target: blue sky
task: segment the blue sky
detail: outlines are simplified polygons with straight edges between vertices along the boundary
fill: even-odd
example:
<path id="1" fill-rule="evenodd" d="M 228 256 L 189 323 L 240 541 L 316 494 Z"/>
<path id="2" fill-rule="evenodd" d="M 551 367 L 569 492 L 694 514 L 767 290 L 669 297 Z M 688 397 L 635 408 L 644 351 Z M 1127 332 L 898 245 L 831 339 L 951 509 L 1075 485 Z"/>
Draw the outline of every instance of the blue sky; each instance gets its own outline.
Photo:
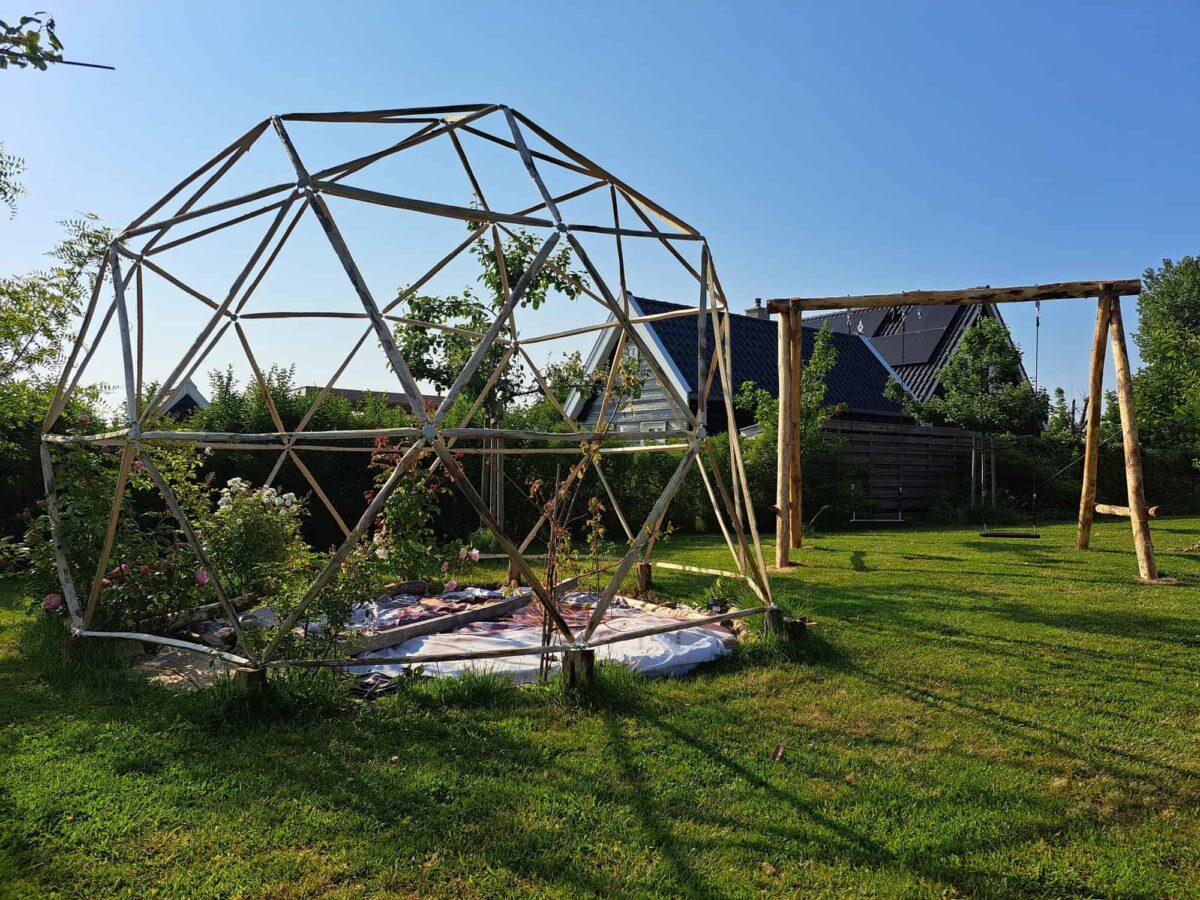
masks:
<path id="1" fill-rule="evenodd" d="M 27 196 L 15 220 L 0 220 L 0 273 L 35 269 L 59 233 L 55 221 L 92 210 L 113 226 L 126 223 L 215 151 L 270 113 L 496 101 L 518 108 L 698 228 L 708 236 L 727 293 L 739 307 L 759 296 L 834 294 L 1138 276 L 1146 266 L 1200 251 L 1200 55 L 1194 51 L 1200 8 L 1192 4 L 631 4 L 183 4 L 53 3 L 69 58 L 115 64 L 116 73 L 77 69 L 0 73 L 5 149 L 28 159 Z M 453 244 L 418 230 L 391 233 L 385 217 L 364 217 L 358 242 L 379 295 L 410 281 Z M 1043 311 L 1041 381 L 1082 394 L 1094 309 L 1085 301 L 1048 304 Z M 262 328 L 251 338 L 260 362 L 295 362 L 301 381 L 324 381 L 348 336 Z M 344 288 L 315 248 L 281 271 L 271 289 L 317 309 Z M 164 375 L 191 325 L 179 299 L 160 298 L 167 326 L 146 350 L 149 375 Z M 667 260 L 650 257 L 629 279 L 635 293 L 694 302 L 693 290 L 672 279 Z M 386 190 L 459 202 L 432 187 L 446 171 L 429 156 L 394 174 Z M 210 260 L 180 261 L 181 273 L 216 286 L 242 260 L 218 243 Z M 556 306 L 539 317 L 537 331 L 570 326 L 586 315 L 579 308 Z M 1019 343 L 1032 349 L 1032 308 L 1005 309 Z M 257 167 L 290 176 L 274 146 L 254 153 Z M 313 138 L 306 147 L 335 161 L 335 139 Z M 371 138 L 358 129 L 343 156 L 356 156 Z M 347 375 L 369 386 L 387 386 L 365 368 Z M 100 356 L 96 376 L 113 377 L 115 357 Z M 5 2 L 2 18 L 28 11 Z"/>

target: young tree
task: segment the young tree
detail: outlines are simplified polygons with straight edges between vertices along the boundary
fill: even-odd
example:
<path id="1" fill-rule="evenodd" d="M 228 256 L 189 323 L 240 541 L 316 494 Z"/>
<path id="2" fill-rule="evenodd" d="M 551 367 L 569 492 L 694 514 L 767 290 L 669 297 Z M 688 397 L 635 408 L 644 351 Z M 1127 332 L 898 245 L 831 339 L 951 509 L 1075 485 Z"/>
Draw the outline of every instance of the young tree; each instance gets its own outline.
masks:
<path id="1" fill-rule="evenodd" d="M 1177 262 L 1164 260 L 1161 269 L 1148 268 L 1143 275 L 1143 289 L 1138 299 L 1139 325 L 1134 339 L 1141 353 L 1143 368 L 1135 375 L 1134 384 L 1140 438 L 1148 445 L 1161 448 L 1200 449 L 1200 257 L 1185 257 Z"/>
<path id="2" fill-rule="evenodd" d="M 70 337 L 70 324 L 80 312 L 83 297 L 91 291 L 99 260 L 112 237 L 110 229 L 99 224 L 95 216 L 90 215 L 61 223 L 67 234 L 49 255 L 57 262 L 48 270 L 0 279 L 0 392 L 15 382 L 26 380 L 37 383 L 45 379 L 49 369 L 60 359 L 65 344 Z"/>
<path id="3" fill-rule="evenodd" d="M 982 319 L 964 333 L 962 340 L 938 375 L 944 393 L 923 403 L 913 402 L 894 381 L 888 385 L 888 398 L 904 403 L 910 414 L 923 421 L 946 423 L 988 434 L 1026 434 L 1038 432 L 1049 414 L 1049 400 L 1044 390 L 1035 390 L 1024 376 L 1019 348 L 1011 341 L 1008 331 L 998 320 L 989 317 Z"/>
<path id="4" fill-rule="evenodd" d="M 41 427 L 54 388 L 53 373 L 67 343 L 72 340 L 71 327 L 80 310 L 83 297 L 90 293 L 100 257 L 110 238 L 109 230 L 90 217 L 63 223 L 67 234 L 50 255 L 56 262 L 48 270 L 0 279 L 0 536 L 21 531 L 21 513 L 41 495 L 41 477 L 38 456 Z M 95 389 L 79 389 L 65 412 L 72 417 L 89 412 L 97 397 Z"/>
<path id="5" fill-rule="evenodd" d="M 505 271 L 502 275 L 493 245 L 485 232 L 471 249 L 481 267 L 478 280 L 483 289 L 478 293 L 469 285 L 458 295 L 445 296 L 416 295 L 407 300 L 407 317 L 421 321 L 452 326 L 468 331 L 486 332 L 505 302 L 504 286 L 514 287 L 537 255 L 538 243 L 533 236 L 521 229 L 516 238 L 500 242 Z M 479 342 L 470 335 L 401 324 L 395 330 L 396 342 L 416 379 L 429 382 L 442 391 L 449 389 Z M 539 309 L 553 289 L 573 300 L 581 293 L 586 283 L 583 275 L 569 271 L 570 249 L 565 247 L 549 258 L 523 294 L 517 308 Z M 524 392 L 523 383 L 513 366 L 496 383 L 484 408 L 494 420 L 508 401 Z M 464 389 L 464 395 L 475 398 L 482 390 L 504 351 L 502 345 L 493 345 L 484 361 Z"/>
<path id="6" fill-rule="evenodd" d="M 743 454 L 749 483 L 756 509 L 767 509 L 774 503 L 776 481 L 779 399 L 748 380 L 742 384 L 735 399 L 735 408 L 753 414 L 754 422 L 763 430 L 756 438 L 743 444 Z M 823 425 L 841 411 L 840 407 L 826 404 L 827 377 L 837 363 L 837 351 L 833 344 L 833 337 L 827 323 L 815 334 L 811 356 L 805 359 L 802 374 L 801 444 L 803 461 L 837 448 L 840 439 L 823 430 Z"/>

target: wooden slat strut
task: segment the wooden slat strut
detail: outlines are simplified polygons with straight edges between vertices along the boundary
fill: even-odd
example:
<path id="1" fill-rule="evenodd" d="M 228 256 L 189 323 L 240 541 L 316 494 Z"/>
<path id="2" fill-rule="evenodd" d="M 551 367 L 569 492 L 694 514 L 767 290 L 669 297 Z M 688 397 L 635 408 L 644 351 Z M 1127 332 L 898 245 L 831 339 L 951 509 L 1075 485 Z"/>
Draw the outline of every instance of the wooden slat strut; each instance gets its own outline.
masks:
<path id="1" fill-rule="evenodd" d="M 874 308 L 897 306 L 971 305 L 993 303 L 1044 301 L 1098 297 L 1110 291 L 1119 296 L 1131 296 L 1141 293 L 1140 279 L 1120 279 L 1108 281 L 1081 281 L 994 288 L 986 286 L 955 290 L 929 291 L 913 291 L 887 294 L 781 298 L 770 300 L 766 306 L 771 313 L 780 313 L 794 307 L 806 311 Z"/>

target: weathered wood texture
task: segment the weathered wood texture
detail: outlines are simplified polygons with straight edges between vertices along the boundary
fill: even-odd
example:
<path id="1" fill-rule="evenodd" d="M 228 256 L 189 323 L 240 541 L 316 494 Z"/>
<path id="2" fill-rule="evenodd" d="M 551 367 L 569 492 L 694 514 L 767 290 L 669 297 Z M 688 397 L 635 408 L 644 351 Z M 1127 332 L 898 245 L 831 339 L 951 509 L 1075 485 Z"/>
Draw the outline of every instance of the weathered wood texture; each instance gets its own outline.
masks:
<path id="1" fill-rule="evenodd" d="M 1111 290 L 1118 296 L 1131 296 L 1141 293 L 1140 279 L 1121 279 L 1109 281 L 1082 281 L 993 288 L 988 286 L 942 291 L 914 291 L 888 294 L 782 298 L 769 301 L 766 308 L 773 313 L 781 313 L 793 308 L 809 311 L 904 306 L 969 305 L 988 303 L 1023 302 L 1098 297 Z"/>
<path id="2" fill-rule="evenodd" d="M 1085 433 L 1085 454 L 1077 528 L 1076 549 L 1088 549 L 1094 516 L 1099 460 L 1103 378 L 1107 338 L 1114 298 L 1110 292 L 1106 292 L 1099 298 L 1089 366 L 1089 387 L 1087 417 Z"/>
<path id="3" fill-rule="evenodd" d="M 1121 417 L 1128 504 L 1140 577 L 1147 582 L 1159 577 L 1150 533 L 1144 487 L 1141 454 L 1134 402 L 1131 371 L 1119 299 L 1114 296 L 1110 320 L 1110 336 L 1114 360 L 1119 411 Z"/>
<path id="4" fill-rule="evenodd" d="M 378 632 L 368 637 L 353 641 L 354 653 L 365 653 L 401 644 L 413 638 L 437 633 L 448 632 L 471 623 L 499 618 L 527 605 L 529 597 L 525 595 L 516 595 L 508 598 L 480 604 L 460 612 L 448 614 Z"/>
<path id="5" fill-rule="evenodd" d="M 790 402 L 784 402 L 790 395 L 790 337 L 791 315 L 781 315 L 777 331 L 777 356 L 779 392 L 779 406 L 777 432 L 777 462 L 776 501 L 777 517 L 775 566 L 779 568 L 790 566 L 791 530 L 790 501 L 791 491 L 790 442 L 791 432 L 789 418 Z"/>
<path id="6" fill-rule="evenodd" d="M 1131 512 L 1130 507 L 1125 506 L 1097 503 L 1095 506 L 1095 513 L 1103 515 L 1108 515 L 1122 517 L 1131 517 Z M 1150 518 L 1157 518 L 1160 514 L 1161 508 L 1157 505 L 1153 506 L 1149 506 L 1146 510 L 1146 515 Z"/>

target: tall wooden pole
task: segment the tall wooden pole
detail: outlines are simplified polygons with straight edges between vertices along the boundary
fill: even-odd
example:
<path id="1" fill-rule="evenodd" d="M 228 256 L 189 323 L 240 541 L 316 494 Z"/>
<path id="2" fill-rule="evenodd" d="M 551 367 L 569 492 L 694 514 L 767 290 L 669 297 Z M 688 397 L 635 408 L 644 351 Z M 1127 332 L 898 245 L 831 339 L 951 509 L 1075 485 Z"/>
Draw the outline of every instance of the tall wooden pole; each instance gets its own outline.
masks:
<path id="1" fill-rule="evenodd" d="M 802 465 L 801 461 L 802 445 L 802 324 L 800 310 L 793 308 L 788 312 L 791 320 L 789 361 L 790 373 L 790 412 L 789 419 L 791 431 L 790 446 L 790 499 L 789 508 L 791 545 L 795 548 L 801 547 L 803 534 L 802 501 Z"/>
<path id="2" fill-rule="evenodd" d="M 1085 456 L 1077 530 L 1076 549 L 1088 549 L 1093 521 L 1098 470 L 1103 375 L 1107 333 L 1113 305 L 1113 293 L 1107 290 L 1100 294 L 1090 362 L 1088 411 L 1085 435 Z"/>
<path id="3" fill-rule="evenodd" d="M 776 532 L 776 567 L 782 568 L 790 565 L 791 530 L 790 511 L 791 456 L 790 399 L 791 391 L 790 342 L 791 320 L 790 313 L 778 315 L 777 326 L 778 385 L 777 484 L 776 504 L 778 512 Z"/>
<path id="4" fill-rule="evenodd" d="M 1122 428 L 1128 504 L 1140 577 L 1145 581 L 1154 581 L 1158 576 L 1151 538 L 1144 488 L 1143 473 L 1133 394 L 1131 374 L 1119 298 L 1113 297 L 1110 318 L 1110 336 L 1114 358 L 1119 409 Z"/>

